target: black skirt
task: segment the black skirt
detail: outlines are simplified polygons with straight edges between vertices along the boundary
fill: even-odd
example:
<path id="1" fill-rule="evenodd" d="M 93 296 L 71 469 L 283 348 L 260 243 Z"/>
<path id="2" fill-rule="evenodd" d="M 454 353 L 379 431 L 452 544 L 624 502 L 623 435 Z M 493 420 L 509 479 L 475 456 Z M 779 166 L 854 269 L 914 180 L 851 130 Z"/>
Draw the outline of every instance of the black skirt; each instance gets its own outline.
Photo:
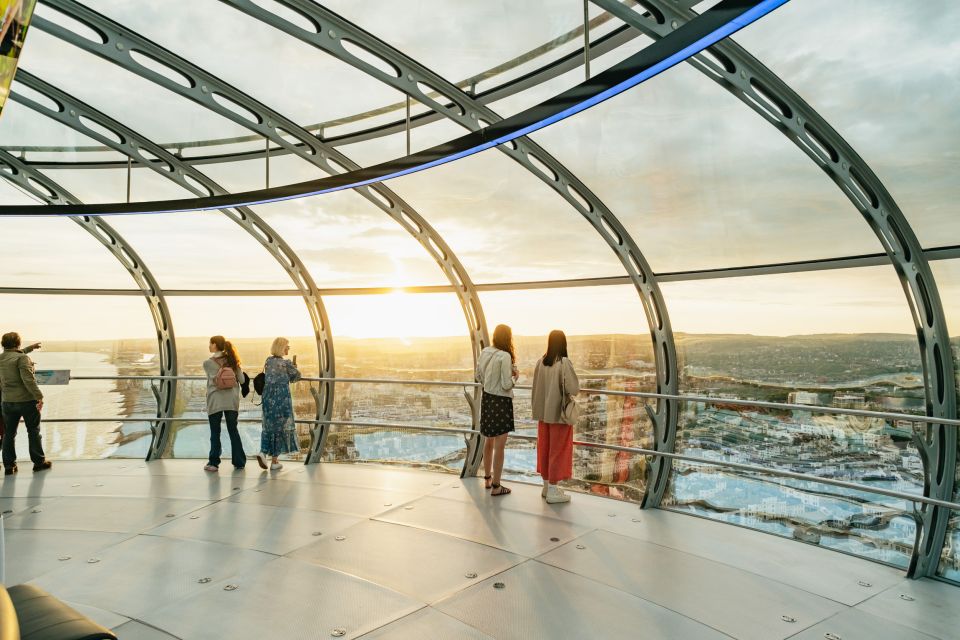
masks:
<path id="1" fill-rule="evenodd" d="M 515 430 L 514 424 L 513 399 L 509 397 L 490 394 L 484 391 L 482 394 L 480 424 L 480 433 L 486 437 L 495 437 Z"/>

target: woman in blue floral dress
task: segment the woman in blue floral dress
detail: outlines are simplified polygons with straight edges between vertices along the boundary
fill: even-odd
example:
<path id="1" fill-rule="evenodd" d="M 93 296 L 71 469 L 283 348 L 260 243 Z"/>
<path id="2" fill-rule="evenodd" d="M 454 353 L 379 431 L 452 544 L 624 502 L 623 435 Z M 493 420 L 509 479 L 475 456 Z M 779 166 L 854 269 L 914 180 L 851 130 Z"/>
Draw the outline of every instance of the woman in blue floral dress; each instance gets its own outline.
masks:
<path id="1" fill-rule="evenodd" d="M 289 343 L 286 338 L 277 337 L 271 347 L 271 356 L 265 361 L 264 372 L 265 376 L 262 405 L 262 431 L 260 451 L 257 456 L 258 463 L 263 470 L 268 468 L 266 458 L 271 457 L 270 470 L 278 470 L 283 467 L 278 460 L 280 454 L 299 452 L 290 383 L 300 380 L 301 375 L 293 362 L 284 358 L 289 352 Z"/>

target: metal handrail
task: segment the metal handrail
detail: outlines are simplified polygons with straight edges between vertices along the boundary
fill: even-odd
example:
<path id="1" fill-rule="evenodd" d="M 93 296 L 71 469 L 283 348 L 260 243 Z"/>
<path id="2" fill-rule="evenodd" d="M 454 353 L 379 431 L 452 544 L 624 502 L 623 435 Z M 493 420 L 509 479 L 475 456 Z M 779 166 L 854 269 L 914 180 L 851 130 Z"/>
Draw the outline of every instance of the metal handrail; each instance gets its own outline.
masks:
<path id="1" fill-rule="evenodd" d="M 915 423 L 960 426 L 960 419 L 946 418 L 938 418 L 922 415 L 812 405 L 737 399 L 718 398 L 705 396 L 583 388 L 579 394 L 589 395 L 593 394 L 683 401 L 712 405 L 728 405 L 792 411 L 802 411 L 825 414 L 848 415 L 889 420 L 900 420 Z M 303 377 L 300 381 L 313 382 L 331 382 L 410 385 L 428 386 L 481 387 L 479 383 L 469 382 L 360 378 L 335 378 Z M 147 375 L 143 376 L 71 376 L 71 380 L 206 380 L 205 376 L 172 376 Z M 529 385 L 514 385 L 515 390 L 532 390 Z"/>
<path id="2" fill-rule="evenodd" d="M 481 383 L 473 382 L 440 381 L 422 380 L 375 379 L 374 378 L 314 377 L 302 377 L 302 381 L 345 383 L 395 384 L 408 385 L 433 386 L 474 387 L 480 387 Z"/>

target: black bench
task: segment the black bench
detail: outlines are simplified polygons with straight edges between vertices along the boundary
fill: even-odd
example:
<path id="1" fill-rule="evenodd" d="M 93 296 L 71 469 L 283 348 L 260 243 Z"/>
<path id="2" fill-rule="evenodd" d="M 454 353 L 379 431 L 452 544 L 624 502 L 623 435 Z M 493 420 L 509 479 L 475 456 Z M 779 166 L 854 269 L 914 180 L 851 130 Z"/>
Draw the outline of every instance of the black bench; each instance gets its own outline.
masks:
<path id="1" fill-rule="evenodd" d="M 117 636 L 107 629 L 97 624 L 41 589 L 32 585 L 24 584 L 8 588 L 0 584 L 0 640 L 117 640 Z"/>

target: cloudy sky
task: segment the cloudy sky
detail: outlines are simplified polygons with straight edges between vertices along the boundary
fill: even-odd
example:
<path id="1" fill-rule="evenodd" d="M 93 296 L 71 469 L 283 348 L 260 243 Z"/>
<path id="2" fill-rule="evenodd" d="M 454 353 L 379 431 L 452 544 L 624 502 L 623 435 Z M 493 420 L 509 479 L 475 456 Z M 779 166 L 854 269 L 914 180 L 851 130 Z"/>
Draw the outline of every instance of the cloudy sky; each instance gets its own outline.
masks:
<path id="1" fill-rule="evenodd" d="M 535 134 L 534 138 L 571 169 L 621 218 L 656 271 L 714 268 L 878 252 L 881 246 L 850 202 L 796 147 L 728 93 L 685 64 L 585 113 Z M 845 136 L 885 182 L 926 247 L 960 243 L 955 204 L 960 198 L 960 89 L 956 80 L 960 60 L 960 5 L 949 0 L 925 2 L 923 11 L 889 0 L 794 0 L 736 38 L 799 92 Z M 477 283 L 622 275 L 618 261 L 585 221 L 549 188 L 496 150 L 388 183 L 440 231 Z M 395 90 L 214 0 L 87 0 L 88 5 L 160 42 L 304 125 L 323 122 L 402 100 Z M 913 331 L 905 300 L 892 268 L 877 268 L 664 285 L 675 330 L 694 332 L 741 332 L 777 335 L 826 332 Z M 572 30 L 581 18 L 580 0 L 514 2 L 469 0 L 337 1 L 327 5 L 445 76 L 459 81 Z M 442 273 L 400 226 L 355 193 L 342 193 L 257 208 L 299 253 L 321 287 L 444 284 Z M 245 136 L 246 129 L 33 28 L 21 65 L 159 142 Z M 117 218 L 110 221 L 137 249 L 165 288 L 288 288 L 286 274 L 238 227 L 218 213 Z M 130 287 L 130 279 L 99 244 L 69 220 L 14 219 L 4 222 L 5 251 L 0 254 L 2 286 Z M 518 333 L 534 334 L 559 325 L 574 333 L 645 332 L 645 320 L 630 286 L 483 295 L 489 321 L 512 323 Z M 145 306 L 135 298 L 92 299 L 0 295 L 3 325 L 50 338 L 107 337 L 152 334 Z M 328 299 L 334 333 L 341 335 L 457 335 L 464 325 L 454 296 L 392 296 Z M 306 316 L 297 300 L 177 300 L 172 302 L 180 335 L 307 333 Z M 89 140 L 13 102 L 0 117 L 0 146 L 93 144 Z M 86 202 L 116 201 L 125 198 L 125 171 L 51 171 L 47 174 Z M 200 167 L 229 190 L 261 187 L 263 160 Z M 580 69 L 491 107 L 508 116 L 581 81 Z M 403 135 L 340 148 L 363 165 L 403 155 Z M 960 325 L 960 265 L 941 261 L 934 267 L 950 318 Z M 132 196 L 137 199 L 180 197 L 186 192 L 146 170 L 136 169 Z M 316 178 L 317 168 L 286 155 L 271 161 L 272 185 Z M 458 127 L 444 122 L 413 130 L 414 150 L 460 135 Z M 594 62 L 594 71 L 609 66 L 647 43 L 642 37 Z M 30 203 L 30 199 L 0 183 L 0 202 Z"/>

